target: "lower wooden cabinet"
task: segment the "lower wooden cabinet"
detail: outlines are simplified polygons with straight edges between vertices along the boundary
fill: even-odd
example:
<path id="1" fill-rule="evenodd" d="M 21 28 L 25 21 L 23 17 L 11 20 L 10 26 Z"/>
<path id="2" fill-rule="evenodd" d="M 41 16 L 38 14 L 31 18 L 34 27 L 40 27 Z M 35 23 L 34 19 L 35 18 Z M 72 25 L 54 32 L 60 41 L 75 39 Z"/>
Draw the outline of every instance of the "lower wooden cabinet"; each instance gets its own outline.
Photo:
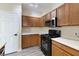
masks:
<path id="1" fill-rule="evenodd" d="M 53 40 L 52 43 L 52 56 L 79 56 L 79 51 L 75 49 L 65 45 L 60 43 Z"/>
<path id="2" fill-rule="evenodd" d="M 71 55 L 67 53 L 58 47 L 53 44 L 52 47 L 53 51 L 52 52 L 52 56 L 67 56 Z"/>
<path id="3" fill-rule="evenodd" d="M 34 34 L 32 35 L 22 35 L 22 48 L 25 48 L 33 46 L 39 46 L 40 44 L 40 35 L 38 34 Z"/>

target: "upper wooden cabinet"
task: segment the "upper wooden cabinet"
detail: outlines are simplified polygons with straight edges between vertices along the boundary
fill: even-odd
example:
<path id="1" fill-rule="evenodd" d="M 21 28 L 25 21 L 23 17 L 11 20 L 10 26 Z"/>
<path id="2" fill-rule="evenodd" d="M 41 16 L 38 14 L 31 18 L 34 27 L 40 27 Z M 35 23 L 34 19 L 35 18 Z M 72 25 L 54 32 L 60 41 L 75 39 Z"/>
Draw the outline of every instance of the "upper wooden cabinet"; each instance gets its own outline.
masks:
<path id="1" fill-rule="evenodd" d="M 41 18 L 34 17 L 26 16 L 22 16 L 22 26 L 29 27 L 40 27 L 44 26 L 43 19 Z"/>
<path id="2" fill-rule="evenodd" d="M 51 13 L 49 13 L 44 16 L 45 17 L 45 21 L 47 21 L 51 19 Z"/>
<path id="3" fill-rule="evenodd" d="M 70 11 L 69 12 L 69 17 L 70 25 L 79 25 L 79 3 L 70 3 L 69 6 Z"/>
<path id="4" fill-rule="evenodd" d="M 30 19 L 28 19 L 30 18 L 26 16 L 22 16 L 22 26 L 26 26 L 24 27 L 28 26 L 26 27 L 33 26 L 32 20 Z"/>
<path id="5" fill-rule="evenodd" d="M 66 3 L 68 4 L 64 4 L 58 8 L 57 9 L 57 26 L 64 26 L 75 25 L 79 25 L 79 4 L 77 3 Z"/>
<path id="6" fill-rule="evenodd" d="M 50 12 L 42 17 L 39 18 L 35 17 L 24 16 L 22 17 L 23 21 L 23 26 L 34 27 L 41 27 L 45 26 L 45 22 L 49 20 L 52 20 L 52 18 L 57 16 L 57 26 L 66 26 L 75 25 L 79 25 L 79 3 L 66 3 L 56 9 Z"/>
<path id="7" fill-rule="evenodd" d="M 63 5 L 58 8 L 57 9 L 57 26 L 61 26 L 68 25 L 68 22 L 69 18 L 68 20 L 69 15 L 67 14 L 69 14 L 69 10 L 67 9 L 69 9 L 67 4 L 65 4 Z"/>

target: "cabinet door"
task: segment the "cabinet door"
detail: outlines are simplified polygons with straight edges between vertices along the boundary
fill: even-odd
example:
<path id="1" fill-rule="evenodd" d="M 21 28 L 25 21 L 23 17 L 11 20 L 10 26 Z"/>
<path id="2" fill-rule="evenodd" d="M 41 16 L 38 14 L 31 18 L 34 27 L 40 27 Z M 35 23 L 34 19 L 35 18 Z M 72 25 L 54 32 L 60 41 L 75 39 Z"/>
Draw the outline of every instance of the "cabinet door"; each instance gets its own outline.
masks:
<path id="1" fill-rule="evenodd" d="M 52 47 L 52 56 L 71 56 L 63 50 L 53 44 Z"/>
<path id="2" fill-rule="evenodd" d="M 34 36 L 32 37 L 31 46 L 37 46 L 38 45 L 38 41 L 36 37 Z"/>
<path id="3" fill-rule="evenodd" d="M 42 19 L 39 21 L 41 21 L 43 28 L 45 25 L 45 17 L 43 15 L 40 19 Z"/>
<path id="4" fill-rule="evenodd" d="M 64 9 L 65 7 L 64 14 L 64 19 L 62 21 L 62 25 L 65 26 L 69 25 L 69 4 L 64 4 Z"/>
<path id="5" fill-rule="evenodd" d="M 44 26 L 44 22 L 42 18 L 37 18 L 39 19 L 34 20 L 34 27 L 43 27 Z"/>
<path id="6" fill-rule="evenodd" d="M 31 46 L 31 37 L 28 35 L 23 35 L 22 38 L 22 48 L 26 48 Z"/>
<path id="7" fill-rule="evenodd" d="M 68 4 L 65 4 L 63 5 L 58 8 L 57 9 L 57 26 L 62 26 L 69 25 L 69 8 Z"/>
<path id="8" fill-rule="evenodd" d="M 49 13 L 45 15 L 45 21 L 47 21 L 51 19 L 51 13 Z"/>
<path id="9" fill-rule="evenodd" d="M 32 18 L 31 18 L 27 16 L 22 16 L 22 26 L 27 27 L 32 27 L 33 25 L 33 23 Z"/>
<path id="10" fill-rule="evenodd" d="M 40 46 L 40 35 L 38 34 L 34 34 L 32 35 L 23 35 L 22 38 L 22 48 L 25 48 L 33 46 Z"/>
<path id="11" fill-rule="evenodd" d="M 44 16 L 46 15 L 42 16 L 42 18 L 44 26 L 45 26 L 46 16 Z"/>
<path id="12" fill-rule="evenodd" d="M 65 15 L 65 8 L 63 4 L 62 7 L 61 5 L 58 9 L 57 7 L 57 26 L 62 26 L 62 22 L 65 18 L 64 19 Z"/>
<path id="13" fill-rule="evenodd" d="M 79 3 L 71 3 L 70 5 L 69 3 L 70 11 L 69 15 L 70 17 L 69 16 L 70 25 L 79 25 Z"/>
<path id="14" fill-rule="evenodd" d="M 39 36 L 36 34 L 32 35 L 31 36 L 32 39 L 31 40 L 31 45 L 33 46 L 37 46 L 39 42 Z"/>
<path id="15" fill-rule="evenodd" d="M 43 27 L 44 26 L 44 22 L 42 18 L 34 17 L 26 16 L 22 16 L 22 23 L 24 27 Z"/>

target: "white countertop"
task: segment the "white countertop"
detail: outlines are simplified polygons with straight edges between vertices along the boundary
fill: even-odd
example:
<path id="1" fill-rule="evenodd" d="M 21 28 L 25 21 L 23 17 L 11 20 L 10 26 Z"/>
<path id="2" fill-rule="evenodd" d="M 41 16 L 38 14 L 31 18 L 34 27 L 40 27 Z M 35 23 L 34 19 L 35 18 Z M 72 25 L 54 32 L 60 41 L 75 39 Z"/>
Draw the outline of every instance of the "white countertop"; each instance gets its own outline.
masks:
<path id="1" fill-rule="evenodd" d="M 49 34 L 47 33 L 42 32 L 40 33 L 22 33 L 22 35 L 26 35 L 35 34 Z"/>
<path id="2" fill-rule="evenodd" d="M 77 40 L 65 39 L 61 37 L 59 38 L 52 38 L 52 40 L 56 41 L 63 44 L 73 48 L 77 50 L 79 50 L 79 40 Z"/>

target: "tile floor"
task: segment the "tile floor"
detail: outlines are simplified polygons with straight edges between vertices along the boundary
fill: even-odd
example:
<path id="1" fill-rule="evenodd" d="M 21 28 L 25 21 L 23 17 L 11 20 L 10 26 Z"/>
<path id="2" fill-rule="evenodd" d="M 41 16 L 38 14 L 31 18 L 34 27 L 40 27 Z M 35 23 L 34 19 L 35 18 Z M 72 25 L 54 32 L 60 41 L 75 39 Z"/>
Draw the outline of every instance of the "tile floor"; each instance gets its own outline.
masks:
<path id="1" fill-rule="evenodd" d="M 38 46 L 34 46 L 36 47 L 32 47 L 24 49 L 20 52 L 17 52 L 10 54 L 4 56 L 44 56 L 44 55 Z"/>

